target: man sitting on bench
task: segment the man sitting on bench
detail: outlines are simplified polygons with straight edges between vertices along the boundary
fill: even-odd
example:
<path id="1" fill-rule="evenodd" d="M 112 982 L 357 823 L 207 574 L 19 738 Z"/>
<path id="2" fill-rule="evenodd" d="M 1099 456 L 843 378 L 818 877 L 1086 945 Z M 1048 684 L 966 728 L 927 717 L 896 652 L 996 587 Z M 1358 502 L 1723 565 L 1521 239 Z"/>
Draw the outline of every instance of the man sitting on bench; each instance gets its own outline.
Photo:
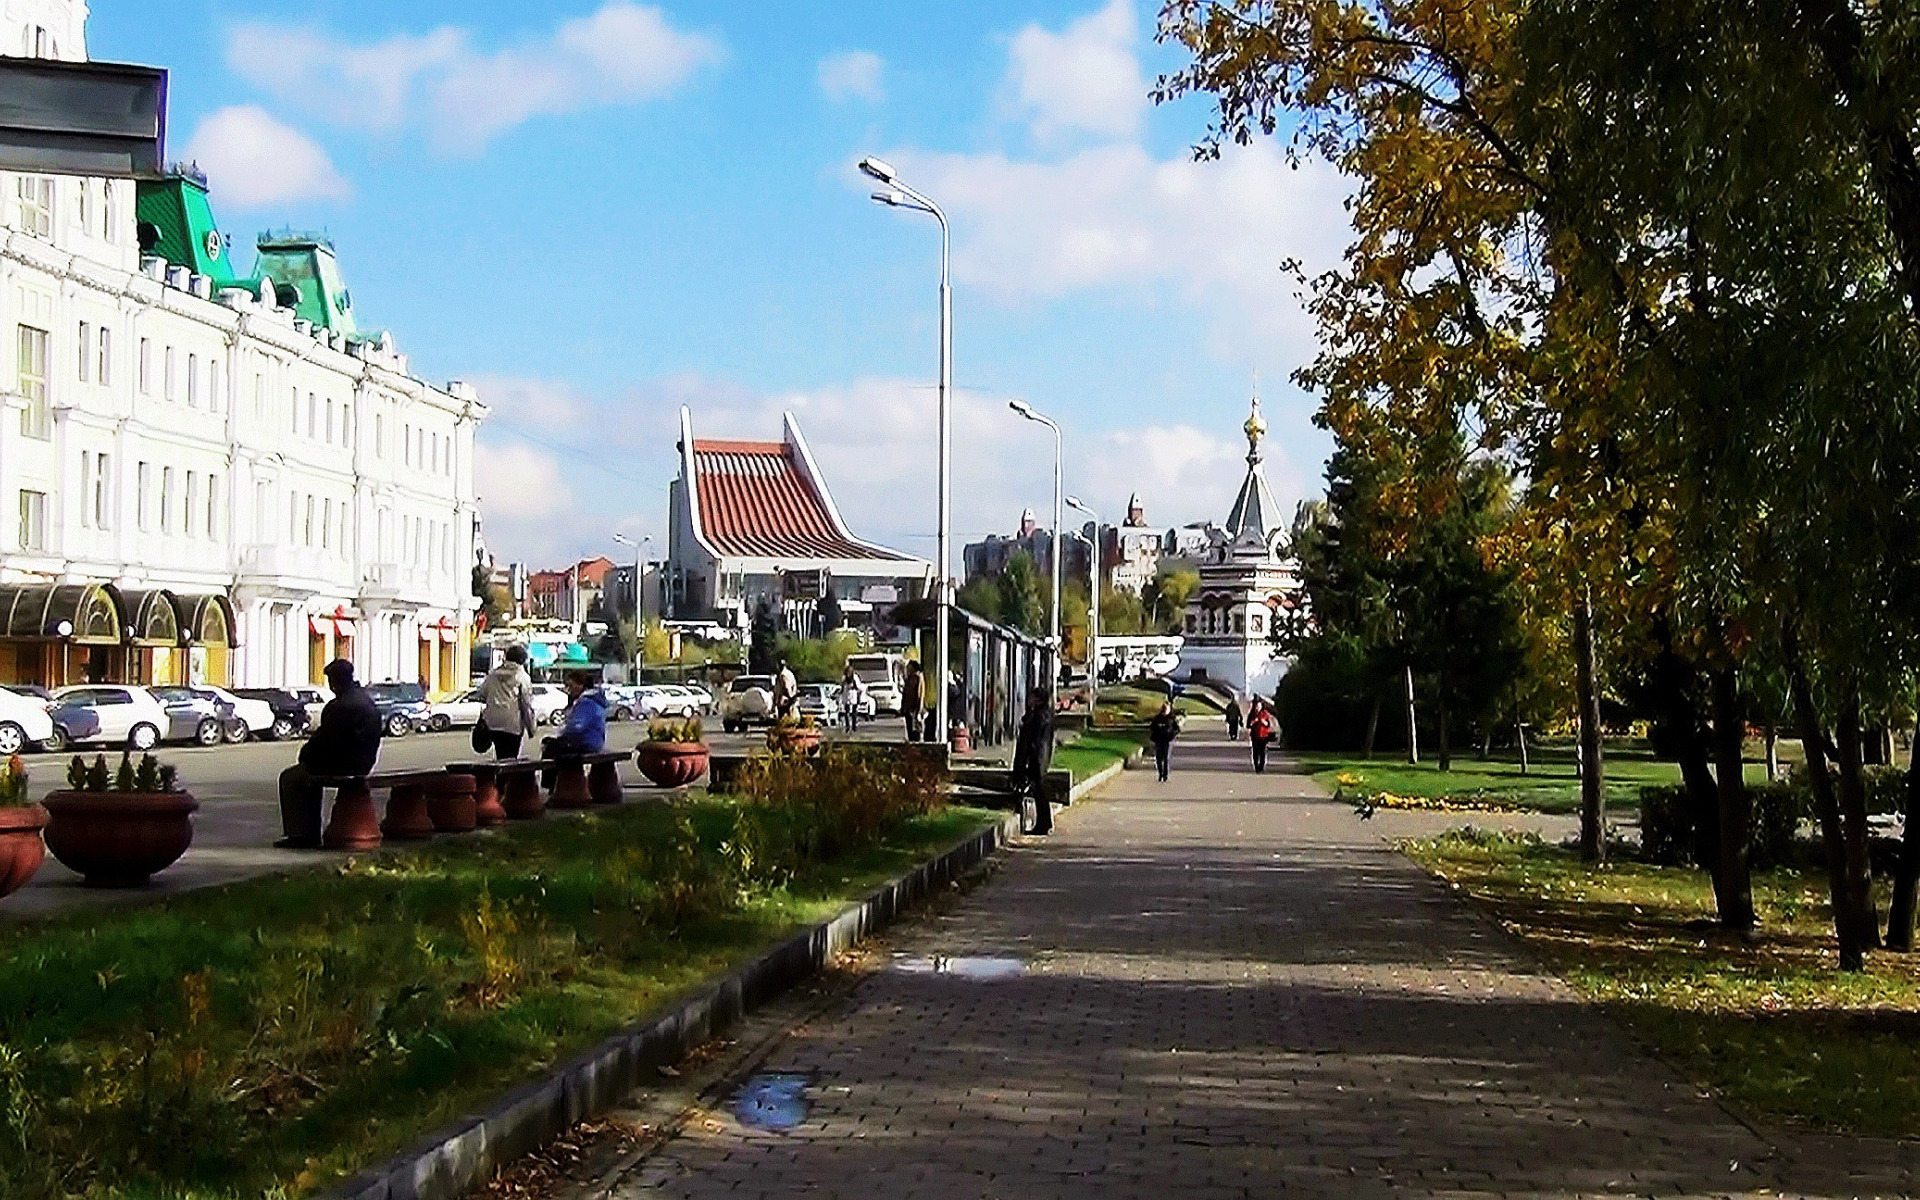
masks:
<path id="1" fill-rule="evenodd" d="M 279 848 L 314 849 L 321 845 L 323 788 L 315 779 L 371 774 L 379 753 L 382 723 L 373 698 L 355 679 L 353 663 L 340 658 L 328 664 L 324 673 L 333 696 L 322 711 L 319 726 L 301 749 L 297 763 L 283 771 L 279 778 L 280 802 L 285 836 L 274 844 Z"/>
<path id="2" fill-rule="evenodd" d="M 558 735 L 543 739 L 541 758 L 574 757 L 600 753 L 604 749 L 606 737 L 607 703 L 604 693 L 596 684 L 591 673 L 577 671 L 567 674 L 565 685 L 570 702 L 565 724 Z M 543 780 L 543 786 L 552 787 L 551 771 Z"/>

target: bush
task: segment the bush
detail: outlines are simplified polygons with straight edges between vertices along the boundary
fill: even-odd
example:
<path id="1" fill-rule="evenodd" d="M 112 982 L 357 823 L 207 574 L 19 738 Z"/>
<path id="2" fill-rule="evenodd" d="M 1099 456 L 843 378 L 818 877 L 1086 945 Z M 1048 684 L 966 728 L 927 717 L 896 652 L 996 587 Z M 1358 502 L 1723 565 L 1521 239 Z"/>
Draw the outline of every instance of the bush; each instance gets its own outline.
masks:
<path id="1" fill-rule="evenodd" d="M 1800 823 L 1811 811 L 1810 796 L 1798 781 L 1785 781 L 1748 786 L 1752 807 L 1752 820 L 1749 863 L 1757 871 L 1790 865 L 1795 859 L 1795 844 Z M 1640 791 L 1641 858 L 1647 862 L 1671 866 L 1696 866 L 1693 854 L 1693 826 L 1684 785 L 1643 786 Z"/>
<path id="2" fill-rule="evenodd" d="M 742 800 L 740 839 L 758 862 L 784 874 L 793 874 L 810 864 L 872 845 L 900 822 L 935 811 L 945 803 L 946 772 L 930 757 L 837 744 L 812 757 L 790 754 L 755 756 L 741 769 L 734 785 Z"/>

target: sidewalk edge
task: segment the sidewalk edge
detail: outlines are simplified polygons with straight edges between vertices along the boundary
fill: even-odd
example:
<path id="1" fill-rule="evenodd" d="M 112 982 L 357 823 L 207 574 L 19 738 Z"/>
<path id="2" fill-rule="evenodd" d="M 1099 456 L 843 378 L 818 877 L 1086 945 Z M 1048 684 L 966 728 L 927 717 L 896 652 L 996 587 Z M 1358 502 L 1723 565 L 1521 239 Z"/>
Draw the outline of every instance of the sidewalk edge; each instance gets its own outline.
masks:
<path id="1" fill-rule="evenodd" d="M 1124 771 L 1130 769 L 1141 761 L 1144 753 L 1144 745 L 1128 753 L 1123 759 L 1100 770 L 1079 783 L 1072 786 L 1069 793 L 1069 803 L 1076 802 L 1086 795 L 1099 788 Z"/>
<path id="2" fill-rule="evenodd" d="M 898 915 L 1004 846 L 1018 831 L 1018 814 L 1011 813 L 879 888 L 830 919 L 803 930 L 714 983 L 706 984 L 650 1021 L 609 1038 L 512 1091 L 484 1111 L 437 1131 L 386 1162 L 315 1194 L 322 1200 L 453 1200 L 486 1183 L 500 1167 L 541 1147 L 577 1122 L 610 1110 L 658 1067 L 676 1062 L 695 1046 L 725 1031 L 749 1012 L 798 983 L 834 957 L 891 923 Z"/>

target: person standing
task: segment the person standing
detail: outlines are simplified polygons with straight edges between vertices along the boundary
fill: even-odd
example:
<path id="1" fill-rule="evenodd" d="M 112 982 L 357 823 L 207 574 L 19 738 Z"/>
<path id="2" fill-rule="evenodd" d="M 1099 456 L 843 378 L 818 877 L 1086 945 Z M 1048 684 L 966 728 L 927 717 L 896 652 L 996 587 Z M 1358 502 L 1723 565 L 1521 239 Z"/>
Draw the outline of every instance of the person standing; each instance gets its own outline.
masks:
<path id="1" fill-rule="evenodd" d="M 1046 791 L 1046 776 L 1050 768 L 1054 742 L 1052 705 L 1046 689 L 1038 687 L 1030 691 L 1017 736 L 1011 779 L 1014 789 L 1021 797 L 1032 797 L 1034 817 L 1029 832 L 1041 835 L 1050 833 L 1052 825 L 1051 802 Z"/>
<path id="2" fill-rule="evenodd" d="M 797 680 L 787 661 L 783 658 L 774 679 L 773 698 L 775 717 L 780 718 L 790 716 L 798 701 Z"/>
<path id="3" fill-rule="evenodd" d="M 865 698 L 864 684 L 849 665 L 844 671 L 838 701 L 843 730 L 849 734 L 857 732 L 858 721 Z"/>
<path id="4" fill-rule="evenodd" d="M 497 759 L 518 758 L 523 738 L 534 735 L 537 725 L 531 698 L 531 681 L 525 666 L 528 656 L 527 648 L 516 644 L 507 649 L 502 663 L 491 671 L 482 682 L 479 693 L 484 708 L 474 742 L 476 752 L 483 750 L 490 744 Z"/>
<path id="5" fill-rule="evenodd" d="M 1242 713 L 1236 697 L 1230 697 L 1224 712 L 1227 731 L 1230 740 L 1237 740 L 1242 722 Z"/>
<path id="6" fill-rule="evenodd" d="M 1169 776 L 1171 746 L 1180 731 L 1179 719 L 1171 703 L 1165 703 L 1149 724 L 1149 737 L 1153 746 L 1159 782 L 1166 782 Z"/>
<path id="7" fill-rule="evenodd" d="M 906 730 L 906 741 L 911 742 L 920 742 L 924 726 L 925 690 L 924 678 L 920 664 L 916 661 L 908 661 L 901 691 L 901 710 Z"/>
<path id="8" fill-rule="evenodd" d="M 1250 702 L 1252 706 L 1248 719 L 1247 726 L 1252 748 L 1252 759 L 1255 773 L 1264 773 L 1268 749 L 1277 734 L 1277 723 L 1272 712 L 1263 699 L 1256 698 Z"/>
<path id="9" fill-rule="evenodd" d="M 356 681 L 352 662 L 336 658 L 323 672 L 333 696 L 323 709 L 318 727 L 299 752 L 298 761 L 279 775 L 279 790 L 284 836 L 274 844 L 286 849 L 317 849 L 321 846 L 323 791 L 320 778 L 370 775 L 377 761 L 383 724 L 372 696 Z"/>

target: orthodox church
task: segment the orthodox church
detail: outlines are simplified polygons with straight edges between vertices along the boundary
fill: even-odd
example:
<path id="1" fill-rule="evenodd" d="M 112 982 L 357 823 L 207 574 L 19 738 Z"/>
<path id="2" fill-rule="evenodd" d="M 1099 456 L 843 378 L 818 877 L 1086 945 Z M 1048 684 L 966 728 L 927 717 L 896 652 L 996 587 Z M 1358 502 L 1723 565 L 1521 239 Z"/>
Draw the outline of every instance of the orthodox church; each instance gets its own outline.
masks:
<path id="1" fill-rule="evenodd" d="M 1268 430 L 1256 392 L 1244 431 L 1248 440 L 1247 471 L 1224 527 L 1213 527 L 1205 555 L 1196 567 L 1201 580 L 1184 613 L 1184 642 L 1176 677 L 1188 683 L 1209 683 L 1232 690 L 1243 698 L 1255 694 L 1271 696 L 1289 666 L 1275 635 L 1300 613 L 1304 602 L 1296 562 L 1290 555 L 1287 521 L 1264 474 L 1262 442 Z"/>

